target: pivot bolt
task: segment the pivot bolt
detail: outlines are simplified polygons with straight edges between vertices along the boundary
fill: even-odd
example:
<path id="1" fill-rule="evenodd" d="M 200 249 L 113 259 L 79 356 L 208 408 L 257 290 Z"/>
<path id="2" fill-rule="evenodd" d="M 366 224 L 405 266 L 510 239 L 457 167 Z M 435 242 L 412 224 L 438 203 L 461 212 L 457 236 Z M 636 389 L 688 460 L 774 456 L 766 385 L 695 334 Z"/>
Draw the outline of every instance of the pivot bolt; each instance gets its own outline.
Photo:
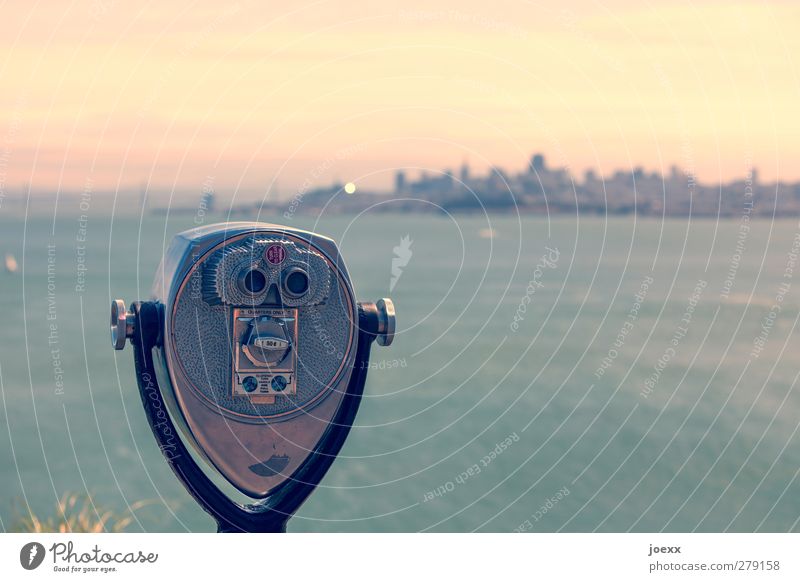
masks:
<path id="1" fill-rule="evenodd" d="M 376 338 L 377 343 L 382 346 L 388 346 L 392 344 L 394 338 L 396 325 L 395 307 L 391 299 L 387 298 L 381 298 L 376 304 L 378 315 L 378 328 Z"/>
<path id="2" fill-rule="evenodd" d="M 135 328 L 133 315 L 127 311 L 123 300 L 117 299 L 112 302 L 111 307 L 110 327 L 111 335 L 111 343 L 115 350 L 122 350 L 125 346 L 126 339 L 133 337 Z"/>

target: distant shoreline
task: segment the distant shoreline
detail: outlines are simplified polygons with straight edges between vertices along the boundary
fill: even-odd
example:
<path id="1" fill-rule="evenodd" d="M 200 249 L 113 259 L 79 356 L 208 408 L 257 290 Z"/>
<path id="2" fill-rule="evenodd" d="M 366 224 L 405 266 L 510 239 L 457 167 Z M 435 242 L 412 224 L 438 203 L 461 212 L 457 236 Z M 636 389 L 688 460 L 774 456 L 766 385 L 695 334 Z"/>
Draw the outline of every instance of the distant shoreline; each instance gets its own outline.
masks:
<path id="1" fill-rule="evenodd" d="M 448 215 L 463 218 L 520 218 L 524 220 L 552 220 L 556 219 L 599 220 L 605 219 L 617 221 L 680 222 L 695 221 L 729 223 L 741 223 L 740 217 L 728 215 L 665 215 L 622 213 L 610 213 L 583 212 L 579 214 L 563 212 L 552 212 L 548 214 L 529 212 L 490 212 L 455 210 Z M 229 215 L 227 211 L 218 211 L 210 215 L 208 220 L 200 225 L 212 222 L 253 220 L 291 225 L 293 221 L 301 219 L 318 219 L 321 215 L 312 213 L 299 213 L 291 219 L 285 219 L 282 212 L 265 208 L 260 213 L 241 213 L 235 212 Z M 748 219 L 755 223 L 800 221 L 800 214 L 779 214 L 774 216 L 754 214 Z M 387 216 L 406 216 L 412 218 L 448 218 L 447 213 L 392 211 L 386 210 L 377 214 Z M 33 209 L 26 215 L 30 218 L 53 218 L 52 210 Z M 18 220 L 26 216 L 24 212 L 8 212 L 0 209 L 0 223 L 4 218 Z M 117 208 L 114 217 L 137 218 L 142 217 L 141 213 Z M 324 216 L 329 218 L 338 217 L 355 217 L 359 212 L 327 212 Z M 169 219 L 184 219 L 192 213 L 174 209 L 169 212 Z M 79 218 L 81 213 L 70 208 L 58 212 L 59 217 Z M 167 217 L 166 212 L 149 211 L 144 214 L 144 220 Z M 109 218 L 113 215 L 109 212 L 94 212 L 88 216 L 96 218 Z"/>

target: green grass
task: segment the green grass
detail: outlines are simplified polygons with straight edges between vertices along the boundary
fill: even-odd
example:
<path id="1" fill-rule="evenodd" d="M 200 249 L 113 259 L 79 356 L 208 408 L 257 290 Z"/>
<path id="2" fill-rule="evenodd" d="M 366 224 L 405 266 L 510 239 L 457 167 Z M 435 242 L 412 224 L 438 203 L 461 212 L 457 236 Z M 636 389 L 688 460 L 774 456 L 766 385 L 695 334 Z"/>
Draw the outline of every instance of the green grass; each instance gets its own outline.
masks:
<path id="1" fill-rule="evenodd" d="M 135 519 L 135 512 L 144 507 L 154 502 L 148 501 L 140 501 L 133 504 L 125 511 L 120 513 L 97 505 L 89 495 L 85 494 L 67 493 L 56 504 L 53 514 L 46 516 L 38 516 L 31 510 L 25 515 L 19 517 L 12 527 L 12 531 L 38 533 L 85 533 L 124 532 Z"/>

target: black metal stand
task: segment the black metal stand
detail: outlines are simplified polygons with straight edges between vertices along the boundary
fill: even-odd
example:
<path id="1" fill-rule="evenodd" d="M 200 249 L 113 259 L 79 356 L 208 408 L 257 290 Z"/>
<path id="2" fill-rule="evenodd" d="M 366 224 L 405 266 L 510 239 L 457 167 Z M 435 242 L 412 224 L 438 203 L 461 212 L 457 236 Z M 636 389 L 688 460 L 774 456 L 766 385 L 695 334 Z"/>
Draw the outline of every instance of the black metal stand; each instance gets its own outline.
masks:
<path id="1" fill-rule="evenodd" d="M 350 381 L 338 411 L 317 447 L 303 463 L 291 480 L 286 481 L 274 494 L 261 502 L 245 505 L 230 500 L 207 476 L 195 461 L 178 435 L 175 425 L 170 418 L 156 377 L 152 356 L 153 347 L 157 345 L 161 326 L 159 305 L 152 302 L 137 302 L 131 305 L 131 313 L 135 319 L 135 331 L 132 339 L 137 377 L 142 401 L 150 427 L 173 472 L 200 506 L 218 522 L 218 532 L 285 532 L 288 521 L 321 481 L 340 451 L 354 421 L 363 393 L 371 346 L 378 329 L 378 317 L 374 304 L 359 304 L 359 331 L 356 358 Z M 164 439 L 165 434 L 174 436 L 167 445 Z"/>

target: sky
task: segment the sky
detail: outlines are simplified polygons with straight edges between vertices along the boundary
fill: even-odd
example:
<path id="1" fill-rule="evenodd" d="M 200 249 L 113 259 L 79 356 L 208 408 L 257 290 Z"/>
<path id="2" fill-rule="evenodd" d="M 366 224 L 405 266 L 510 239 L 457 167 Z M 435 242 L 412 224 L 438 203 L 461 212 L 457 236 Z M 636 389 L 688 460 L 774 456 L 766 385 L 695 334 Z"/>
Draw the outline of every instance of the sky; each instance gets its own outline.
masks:
<path id="1" fill-rule="evenodd" d="M 638 166 L 666 173 L 674 163 L 706 182 L 734 180 L 756 165 L 762 180 L 800 181 L 800 33 L 800 6 L 794 2 L 509 1 L 295 2 L 126 2 L 101 0 L 49 3 L 26 0 L 0 3 L 0 196 L 15 196 L 29 187 L 33 192 L 138 191 L 142 186 L 154 191 L 197 192 L 206 187 L 240 198 L 288 197 L 301 188 L 351 181 L 365 188 L 388 188 L 398 168 L 414 173 L 470 165 L 477 174 L 492 165 L 514 172 L 525 168 L 533 152 L 544 152 L 550 165 L 566 167 L 578 177 L 588 168 L 601 175 Z"/>

